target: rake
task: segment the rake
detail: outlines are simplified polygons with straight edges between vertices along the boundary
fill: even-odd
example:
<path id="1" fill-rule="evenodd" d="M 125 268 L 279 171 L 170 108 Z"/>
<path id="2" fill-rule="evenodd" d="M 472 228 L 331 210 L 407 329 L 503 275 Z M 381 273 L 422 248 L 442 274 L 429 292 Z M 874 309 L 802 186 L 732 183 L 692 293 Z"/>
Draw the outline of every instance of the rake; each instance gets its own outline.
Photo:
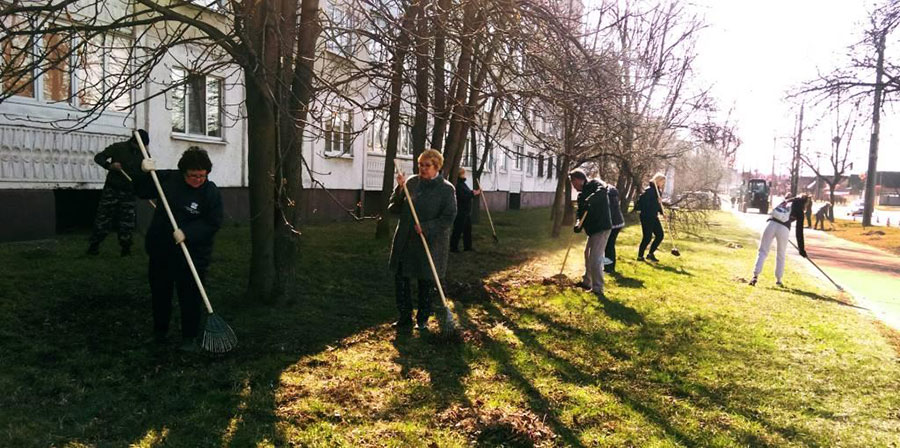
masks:
<path id="1" fill-rule="evenodd" d="M 841 286 L 836 283 L 830 276 L 811 259 L 807 253 L 806 259 L 836 287 L 839 291 L 843 292 L 845 290 Z M 798 246 L 794 242 L 789 239 L 789 241 L 793 247 L 799 251 Z"/>
<path id="2" fill-rule="evenodd" d="M 559 274 L 556 275 L 562 276 L 571 248 L 574 237 L 574 231 L 570 236 L 568 246 L 564 258 Z M 582 228 L 584 223 L 586 220 L 589 211 L 585 211 L 585 212 L 581 219 L 576 223 L 576 227 L 580 229 Z"/>
<path id="3" fill-rule="evenodd" d="M 672 231 L 671 222 L 665 214 L 663 205 L 661 199 L 661 194 L 655 182 L 651 182 L 653 185 L 657 193 L 657 198 L 660 206 L 663 211 L 663 218 L 666 223 L 670 236 L 671 251 L 669 252 L 676 257 L 680 257 L 680 252 L 675 245 L 675 241 L 674 232 Z"/>
<path id="4" fill-rule="evenodd" d="M 437 272 L 429 246 L 424 233 L 417 232 L 421 240 L 426 253 L 427 257 L 441 301 L 444 312 L 438 319 L 442 335 L 449 339 L 457 339 L 459 336 L 459 326 L 451 310 L 444 292 L 441 281 Z M 406 183 L 405 178 L 402 187 L 415 223 L 421 230 L 421 225 L 411 196 Z M 400 175 L 404 176 L 397 160 L 395 158 L 394 162 L 395 168 Z"/>
<path id="5" fill-rule="evenodd" d="M 486 199 L 484 190 L 483 189 L 480 195 L 482 198 L 485 210 L 487 214 L 489 222 L 492 232 L 493 239 L 495 243 L 499 243 L 499 241 L 490 212 L 488 203 Z"/>
<path id="6" fill-rule="evenodd" d="M 207 295 L 193 262 L 186 244 L 182 241 L 179 245 L 185 257 L 186 261 L 198 288 L 208 313 L 205 320 L 204 329 L 200 344 L 203 349 L 211 353 L 221 354 L 229 352 L 237 346 L 237 339 L 233 331 L 221 317 L 214 313 Z M 149 171 L 173 229 L 178 228 L 170 207 L 155 171 Z M 134 134 L 144 158 L 150 158 L 139 134 L 135 130 Z"/>

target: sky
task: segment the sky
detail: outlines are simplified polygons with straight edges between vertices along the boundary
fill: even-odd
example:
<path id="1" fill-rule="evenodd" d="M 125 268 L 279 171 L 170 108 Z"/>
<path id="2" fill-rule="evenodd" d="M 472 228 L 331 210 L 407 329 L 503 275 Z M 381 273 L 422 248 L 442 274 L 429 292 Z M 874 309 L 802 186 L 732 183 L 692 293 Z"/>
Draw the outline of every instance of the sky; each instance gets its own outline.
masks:
<path id="1" fill-rule="evenodd" d="M 711 86 L 711 92 L 724 112 L 733 107 L 732 116 L 743 144 L 737 156 L 736 169 L 758 170 L 767 174 L 772 170 L 773 145 L 776 150 L 776 172 L 787 173 L 790 156 L 790 138 L 795 129 L 796 108 L 783 97 L 803 83 L 847 63 L 847 47 L 862 39 L 871 2 L 860 0 L 688 0 L 691 8 L 704 18 L 708 26 L 700 32 L 694 69 L 697 82 Z M 878 171 L 900 171 L 900 149 L 900 131 L 891 129 L 900 125 L 900 114 L 889 107 L 882 119 Z M 831 120 L 819 113 L 807 110 L 803 124 L 821 123 L 804 135 L 804 146 L 827 149 L 832 131 Z M 870 119 L 857 126 L 850 156 L 854 160 L 853 173 L 861 173 L 866 169 L 870 130 Z M 866 109 L 864 115 L 871 119 L 871 109 Z"/>

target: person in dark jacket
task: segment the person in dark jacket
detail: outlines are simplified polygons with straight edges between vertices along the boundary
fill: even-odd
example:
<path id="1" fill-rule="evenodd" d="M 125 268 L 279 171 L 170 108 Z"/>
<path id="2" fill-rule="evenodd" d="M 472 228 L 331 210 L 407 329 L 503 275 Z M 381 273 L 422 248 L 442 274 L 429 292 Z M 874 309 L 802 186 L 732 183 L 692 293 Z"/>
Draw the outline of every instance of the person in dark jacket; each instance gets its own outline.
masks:
<path id="1" fill-rule="evenodd" d="M 439 279 L 445 275 L 449 254 L 449 240 L 452 226 L 457 213 L 457 204 L 454 186 L 440 175 L 444 157 L 436 150 L 430 149 L 423 152 L 418 159 L 419 173 L 408 178 L 398 174 L 396 179 L 398 185 L 390 197 L 389 210 L 400 217 L 392 242 L 389 266 L 395 277 L 396 297 L 399 319 L 393 325 L 399 330 L 412 328 L 411 280 L 416 280 L 418 288 L 418 310 L 416 320 L 418 330 L 425 330 L 431 311 L 431 302 L 437 288 L 420 235 L 425 236 Z M 405 182 L 422 227 L 416 225 L 407 199 L 402 187 Z"/>
<path id="2" fill-rule="evenodd" d="M 460 236 L 463 238 L 463 247 L 465 251 L 469 251 L 473 250 L 472 243 L 472 232 L 471 211 L 473 198 L 481 194 L 481 189 L 471 190 L 466 183 L 466 170 L 460 167 L 456 188 L 457 214 L 453 226 L 450 242 L 450 252 L 459 252 L 458 248 Z"/>
<path id="3" fill-rule="evenodd" d="M 182 351 L 199 351 L 197 340 L 202 313 L 202 298 L 179 244 L 185 242 L 201 281 L 205 278 L 211 259 L 214 237 L 223 222 L 223 205 L 220 192 L 215 183 L 207 179 L 213 165 L 206 151 L 198 147 L 191 147 L 183 153 L 178 163 L 178 170 L 156 170 L 154 159 L 145 159 L 142 164 L 143 171 L 156 171 L 177 224 L 177 228 L 173 229 L 165 209 L 161 204 L 156 209 L 145 237 L 145 249 L 149 256 L 149 277 L 152 299 L 154 341 L 164 343 L 168 331 L 172 305 L 173 289 L 177 290 L 181 317 Z M 158 193 L 152 182 L 140 182 L 137 195 L 145 199 L 158 199 Z"/>
<path id="4" fill-rule="evenodd" d="M 132 233 L 135 227 L 135 200 L 133 180 L 144 175 L 140 168 L 142 156 L 135 137 L 133 135 L 129 140 L 112 144 L 94 157 L 94 161 L 108 171 L 102 191 L 86 253 L 90 255 L 98 255 L 100 245 L 114 225 L 117 231 L 121 257 L 131 255 Z M 145 146 L 149 144 L 149 135 L 141 128 L 138 132 Z"/>
<path id="5" fill-rule="evenodd" d="M 807 201 L 805 209 L 806 227 L 807 228 L 813 227 L 812 226 L 812 210 L 813 202 L 811 199 Z M 803 225 L 802 220 L 799 223 L 799 225 Z"/>
<path id="6" fill-rule="evenodd" d="M 791 221 L 797 221 L 796 232 L 797 247 L 801 256 L 808 257 L 805 248 L 803 230 L 803 224 L 808 196 L 803 195 L 792 199 L 786 199 L 772 211 L 772 216 L 768 219 L 768 223 L 762 234 L 752 278 L 749 284 L 754 287 L 758 280 L 758 276 L 761 272 L 774 238 L 777 242 L 777 249 L 775 273 L 777 286 L 783 286 L 782 280 L 791 225 Z M 788 218 L 783 221 L 776 218 L 780 208 L 789 208 Z"/>
<path id="7" fill-rule="evenodd" d="M 638 205 L 642 230 L 642 239 L 639 246 L 638 261 L 644 261 L 644 253 L 650 243 L 649 251 L 646 259 L 653 262 L 659 261 L 655 256 L 655 251 L 664 239 L 664 231 L 659 216 L 664 213 L 661 202 L 660 195 L 665 185 L 666 178 L 662 173 L 657 173 L 652 178 L 647 188 L 641 195 L 638 201 Z"/>
<path id="8" fill-rule="evenodd" d="M 585 272 L 580 286 L 598 295 L 604 295 L 603 260 L 608 239 L 610 235 L 612 226 L 607 187 L 602 181 L 594 179 L 588 180 L 586 174 L 581 169 L 575 169 L 568 174 L 573 188 L 578 191 L 576 216 L 579 220 L 574 229 L 577 234 L 583 229 L 588 236 L 584 252 L 585 260 Z"/>
<path id="9" fill-rule="evenodd" d="M 816 219 L 815 222 L 814 229 L 818 229 L 825 230 L 825 221 L 826 219 L 833 224 L 834 222 L 833 207 L 831 203 L 827 202 L 817 210 L 815 214 Z"/>
<path id="10" fill-rule="evenodd" d="M 618 235 L 625 225 L 624 218 L 620 205 L 620 201 L 618 191 L 614 185 L 607 185 L 609 204 L 611 222 L 612 226 L 609 238 L 606 245 L 605 253 L 605 257 L 609 260 L 609 264 L 604 264 L 604 271 L 608 273 L 615 273 L 616 257 L 616 250 L 615 246 Z"/>

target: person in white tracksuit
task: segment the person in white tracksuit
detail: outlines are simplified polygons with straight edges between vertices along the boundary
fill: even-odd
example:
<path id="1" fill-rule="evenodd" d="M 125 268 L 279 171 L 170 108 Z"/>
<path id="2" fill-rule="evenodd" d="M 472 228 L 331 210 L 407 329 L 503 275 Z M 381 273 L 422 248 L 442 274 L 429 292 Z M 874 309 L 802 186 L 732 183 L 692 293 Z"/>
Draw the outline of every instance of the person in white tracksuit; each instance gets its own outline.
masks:
<path id="1" fill-rule="evenodd" d="M 789 241 L 789 235 L 792 221 L 797 221 L 796 232 L 797 246 L 801 256 L 807 257 L 803 234 L 803 221 L 806 204 L 809 199 L 805 194 L 790 200 L 787 199 L 773 210 L 773 216 L 768 219 L 768 223 L 762 234 L 752 280 L 749 282 L 750 286 L 755 286 L 769 252 L 773 239 L 775 239 L 777 249 L 775 274 L 777 286 L 783 286 L 782 280 L 784 271 L 786 252 Z M 774 215 L 785 208 L 789 208 L 787 219 L 782 221 Z"/>

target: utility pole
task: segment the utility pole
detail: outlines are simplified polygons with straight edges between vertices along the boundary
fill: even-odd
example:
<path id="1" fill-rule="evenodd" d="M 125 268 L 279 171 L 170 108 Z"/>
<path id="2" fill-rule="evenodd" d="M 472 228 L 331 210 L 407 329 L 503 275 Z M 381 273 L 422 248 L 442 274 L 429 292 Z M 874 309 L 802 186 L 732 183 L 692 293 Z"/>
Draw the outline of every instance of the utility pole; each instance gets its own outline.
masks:
<path id="1" fill-rule="evenodd" d="M 872 216 L 874 209 L 875 191 L 875 186 L 877 170 L 877 161 L 879 141 L 880 121 L 880 111 L 884 86 L 882 83 L 885 45 L 885 40 L 887 29 L 882 29 L 876 39 L 877 62 L 876 69 L 875 93 L 872 120 L 872 131 L 870 139 L 869 157 L 867 174 L 865 186 L 863 219 L 862 226 L 871 226 L 872 222 Z"/>
<path id="2" fill-rule="evenodd" d="M 791 182 L 790 191 L 792 196 L 796 196 L 798 192 L 800 168 L 800 160 L 803 126 L 803 119 L 805 104 L 802 104 L 798 119 L 797 131 L 794 144 L 794 149 L 791 172 Z"/>

